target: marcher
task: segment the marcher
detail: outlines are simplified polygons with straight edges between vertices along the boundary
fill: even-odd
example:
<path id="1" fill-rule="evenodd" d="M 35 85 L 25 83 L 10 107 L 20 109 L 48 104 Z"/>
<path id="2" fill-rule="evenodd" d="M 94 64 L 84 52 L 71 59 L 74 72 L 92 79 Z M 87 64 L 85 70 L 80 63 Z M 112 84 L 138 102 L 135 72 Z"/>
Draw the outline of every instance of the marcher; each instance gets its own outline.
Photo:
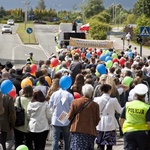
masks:
<path id="1" fill-rule="evenodd" d="M 33 93 L 33 97 L 31 102 L 29 102 L 27 109 L 27 113 L 29 120 L 28 131 L 29 129 L 30 133 L 33 143 L 34 141 L 34 146 L 35 150 L 43 150 L 45 149 L 46 141 L 47 136 L 49 131 L 50 126 L 51 114 L 48 103 L 42 91 L 38 90 Z"/>
<path id="2" fill-rule="evenodd" d="M 124 134 L 124 150 L 137 150 L 135 149 L 142 150 L 149 150 L 150 148 L 150 140 L 149 136 L 150 124 L 150 106 L 144 102 L 146 93 L 148 92 L 148 88 L 146 85 L 142 84 L 139 84 L 134 87 L 135 95 L 136 99 L 130 102 L 127 102 L 122 112 L 120 119 L 120 124 L 122 128 L 122 130 Z"/>
<path id="3" fill-rule="evenodd" d="M 67 91 L 64 90 L 60 88 L 60 89 L 53 93 L 50 98 L 49 103 L 50 107 L 53 111 L 51 123 L 52 124 L 53 136 L 53 140 L 52 149 L 54 150 L 58 150 L 58 143 L 60 136 L 61 131 L 63 133 L 64 143 L 65 150 L 69 150 L 69 139 L 70 135 L 69 128 L 69 121 L 67 117 L 68 116 L 67 114 L 69 111 L 71 103 L 74 98 L 72 94 Z"/>
<path id="4" fill-rule="evenodd" d="M 81 112 L 76 115 L 71 125 L 70 131 L 71 133 L 71 142 L 70 149 L 73 150 L 80 150 L 78 149 L 85 150 L 94 150 L 94 142 L 96 135 L 97 137 L 96 127 L 98 124 L 100 119 L 99 114 L 99 107 L 95 102 L 91 101 Z M 88 84 L 85 84 L 82 88 L 83 97 L 80 98 L 73 101 L 68 115 L 69 120 L 73 119 L 72 118 L 77 112 L 84 104 L 91 100 L 93 93 L 93 89 L 92 85 Z"/>
<path id="5" fill-rule="evenodd" d="M 25 111 L 25 124 L 23 126 L 15 127 L 14 131 L 15 137 L 15 149 L 20 145 L 24 144 L 27 145 L 28 148 L 32 150 L 33 147 L 32 146 L 31 136 L 28 130 L 28 123 L 27 112 L 27 108 L 29 103 L 32 99 L 33 93 L 33 88 L 29 85 L 28 85 L 23 88 L 23 92 L 22 95 L 16 98 L 16 102 L 15 103 L 16 107 L 19 107 L 19 97 L 20 99 L 21 106 Z"/>
<path id="6" fill-rule="evenodd" d="M 113 98 L 109 95 L 111 95 L 111 86 L 108 84 L 103 84 L 100 89 L 103 93 L 103 95 L 99 97 L 95 97 L 94 100 L 95 102 L 99 104 L 100 110 L 100 117 L 101 119 L 97 127 L 98 132 L 97 139 L 96 141 L 100 150 L 104 150 L 105 148 L 105 146 L 107 146 L 107 150 L 112 150 L 113 145 L 117 144 L 116 143 L 116 128 L 119 127 L 117 121 L 115 117 L 115 111 L 116 111 L 120 114 L 122 109 L 117 99 L 118 98 Z"/>

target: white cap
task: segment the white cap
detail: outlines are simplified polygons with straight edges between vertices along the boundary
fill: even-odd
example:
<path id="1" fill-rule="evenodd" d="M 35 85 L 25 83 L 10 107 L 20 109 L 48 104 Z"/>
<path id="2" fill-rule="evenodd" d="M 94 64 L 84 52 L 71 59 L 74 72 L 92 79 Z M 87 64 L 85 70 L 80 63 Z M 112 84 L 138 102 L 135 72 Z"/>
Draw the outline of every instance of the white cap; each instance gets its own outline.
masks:
<path id="1" fill-rule="evenodd" d="M 135 93 L 139 95 L 145 95 L 148 91 L 148 87 L 144 84 L 139 84 L 135 86 L 134 89 Z"/>

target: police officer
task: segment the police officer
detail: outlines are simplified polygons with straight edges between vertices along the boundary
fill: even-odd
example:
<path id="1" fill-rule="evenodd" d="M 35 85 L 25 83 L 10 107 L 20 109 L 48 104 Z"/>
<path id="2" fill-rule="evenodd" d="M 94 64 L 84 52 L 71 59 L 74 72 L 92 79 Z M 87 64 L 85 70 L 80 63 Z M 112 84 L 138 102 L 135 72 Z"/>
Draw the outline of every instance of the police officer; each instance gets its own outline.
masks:
<path id="1" fill-rule="evenodd" d="M 148 88 L 146 85 L 142 84 L 137 84 L 134 89 L 135 93 L 136 100 L 131 101 L 126 103 L 125 108 L 124 108 L 120 117 L 120 124 L 122 128 L 122 130 L 124 134 L 124 150 L 149 150 L 150 148 L 150 140 L 149 136 L 150 126 L 150 106 L 144 102 L 146 93 L 148 92 Z"/>
<path id="2" fill-rule="evenodd" d="M 29 56 L 27 59 L 27 64 L 31 64 L 29 65 L 34 64 L 33 55 L 32 51 L 31 53 L 30 51 Z"/>

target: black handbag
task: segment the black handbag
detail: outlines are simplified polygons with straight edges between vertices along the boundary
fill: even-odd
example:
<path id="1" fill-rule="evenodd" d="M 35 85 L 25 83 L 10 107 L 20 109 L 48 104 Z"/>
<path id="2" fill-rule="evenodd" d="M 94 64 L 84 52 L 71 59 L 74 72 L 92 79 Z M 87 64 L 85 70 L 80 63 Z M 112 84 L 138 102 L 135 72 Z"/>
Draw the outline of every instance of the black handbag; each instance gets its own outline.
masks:
<path id="1" fill-rule="evenodd" d="M 15 107 L 16 113 L 16 120 L 15 125 L 16 127 L 23 126 L 25 123 L 25 110 L 22 108 L 21 103 L 20 96 L 18 100 L 19 104 L 18 107 Z"/>

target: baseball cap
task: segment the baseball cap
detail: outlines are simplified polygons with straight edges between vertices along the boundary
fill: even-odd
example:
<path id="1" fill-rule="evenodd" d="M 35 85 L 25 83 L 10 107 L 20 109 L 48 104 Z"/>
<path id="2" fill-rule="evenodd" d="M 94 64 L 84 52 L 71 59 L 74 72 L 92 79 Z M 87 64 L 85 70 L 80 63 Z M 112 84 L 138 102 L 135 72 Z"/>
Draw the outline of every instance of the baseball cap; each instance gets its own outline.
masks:
<path id="1" fill-rule="evenodd" d="M 145 95 L 148 91 L 148 87 L 144 84 L 139 84 L 135 86 L 134 89 L 135 93 L 139 95 Z"/>

